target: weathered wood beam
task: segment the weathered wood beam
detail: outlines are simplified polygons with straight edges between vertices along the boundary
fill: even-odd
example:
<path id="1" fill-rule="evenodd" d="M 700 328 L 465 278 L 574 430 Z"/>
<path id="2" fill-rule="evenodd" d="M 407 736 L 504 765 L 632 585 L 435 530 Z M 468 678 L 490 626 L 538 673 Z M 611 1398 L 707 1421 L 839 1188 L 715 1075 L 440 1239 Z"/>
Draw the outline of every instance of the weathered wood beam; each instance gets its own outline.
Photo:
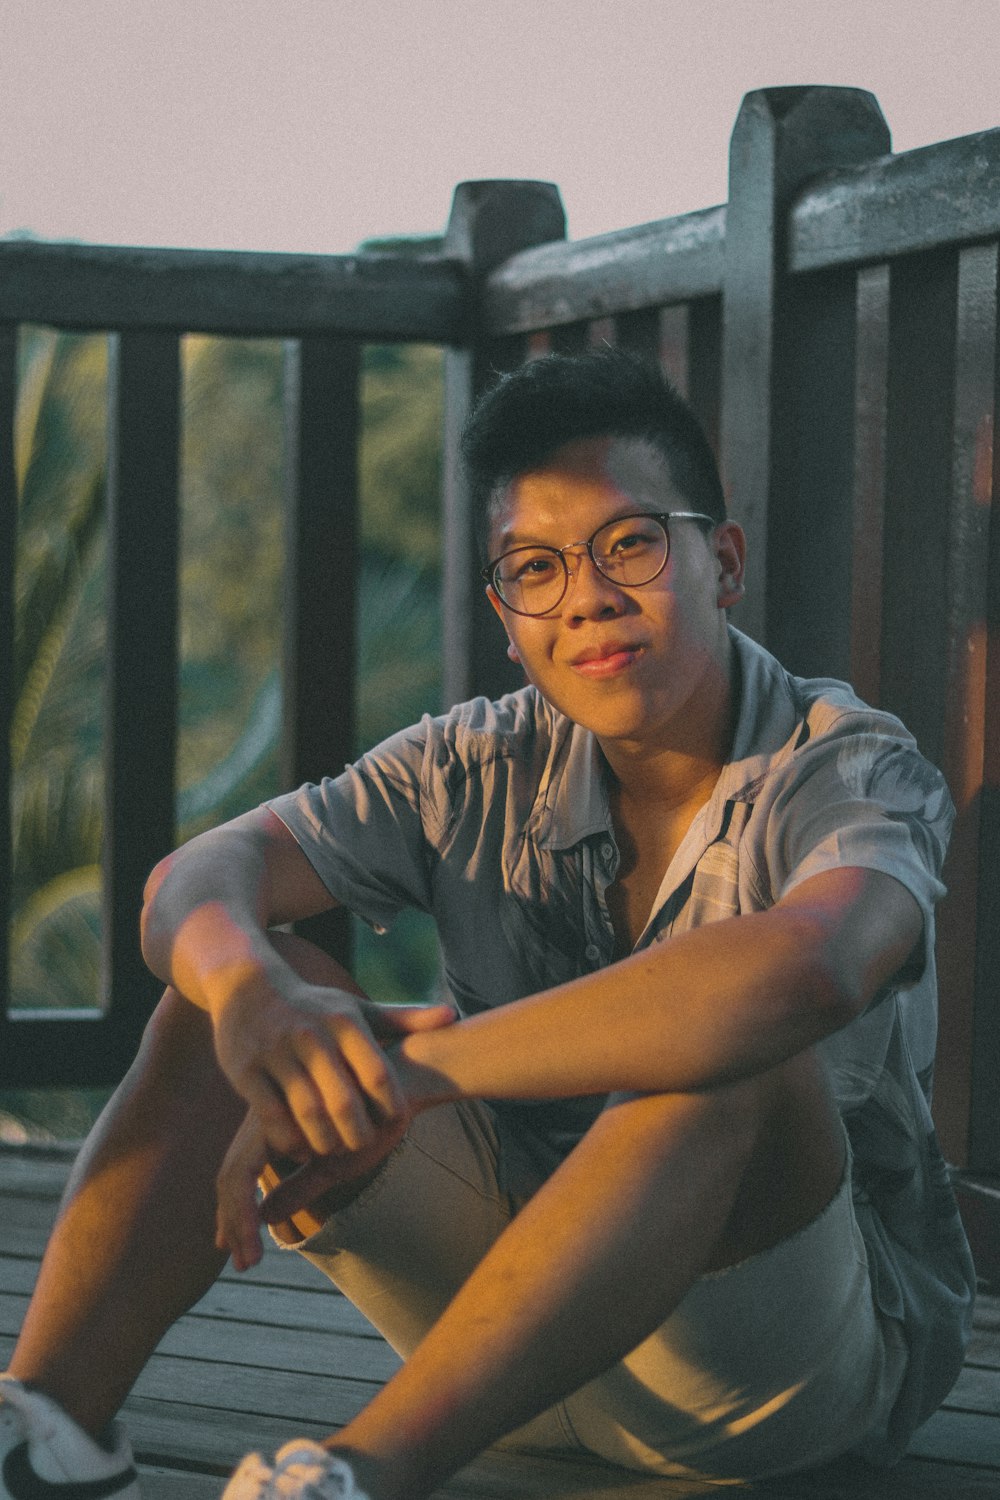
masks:
<path id="1" fill-rule="evenodd" d="M 549 243 L 520 252 L 489 275 L 484 288 L 482 314 L 486 331 L 494 336 L 529 332 L 716 294 L 721 289 L 726 209 L 722 206 L 578 241 Z"/>
<path id="2" fill-rule="evenodd" d="M 319 333 L 361 337 L 367 340 L 453 342 L 462 338 L 466 275 L 458 262 L 435 255 L 400 256 L 370 252 L 351 256 L 317 256 L 14 242 L 0 243 L 0 321 L 48 323 L 57 327 L 100 330 L 140 327 L 243 336 L 290 336 Z"/>
<path id="3" fill-rule="evenodd" d="M 788 265 L 792 273 L 840 265 L 879 261 L 910 252 L 1000 236 L 1000 129 L 993 129 L 897 155 L 883 155 L 871 163 L 832 171 L 809 185 L 792 207 L 789 224 Z"/>

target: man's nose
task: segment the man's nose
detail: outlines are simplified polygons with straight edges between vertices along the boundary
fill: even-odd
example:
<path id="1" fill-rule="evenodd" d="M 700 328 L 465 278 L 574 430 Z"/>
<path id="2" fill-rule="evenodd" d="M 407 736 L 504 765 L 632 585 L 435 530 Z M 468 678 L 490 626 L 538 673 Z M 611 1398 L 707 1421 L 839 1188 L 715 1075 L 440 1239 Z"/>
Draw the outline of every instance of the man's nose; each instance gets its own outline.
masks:
<path id="1" fill-rule="evenodd" d="M 620 586 L 599 568 L 594 561 L 585 542 L 566 545 L 562 550 L 569 576 L 567 595 L 572 610 L 576 613 L 585 612 L 593 606 L 595 598 L 602 609 L 607 606 L 609 593 L 620 597 Z"/>

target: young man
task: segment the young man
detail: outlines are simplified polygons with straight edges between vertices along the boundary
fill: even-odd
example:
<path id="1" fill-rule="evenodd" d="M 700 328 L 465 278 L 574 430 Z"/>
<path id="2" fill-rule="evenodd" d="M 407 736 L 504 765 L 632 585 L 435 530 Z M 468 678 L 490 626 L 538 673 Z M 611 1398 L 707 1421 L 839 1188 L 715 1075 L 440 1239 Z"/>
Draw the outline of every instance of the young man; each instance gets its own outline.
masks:
<path id="1" fill-rule="evenodd" d="M 656 372 L 621 354 L 538 360 L 507 378 L 481 402 L 467 433 L 466 453 L 484 525 L 487 589 L 530 686 L 493 704 L 478 699 L 394 737 L 335 780 L 305 788 L 184 847 L 151 876 L 143 928 L 146 960 L 170 987 L 137 1064 L 85 1158 L 43 1272 L 8 1385 L 7 1420 L 44 1478 L 84 1478 L 78 1427 L 99 1433 L 169 1321 L 203 1290 L 221 1262 L 211 1245 L 210 1180 L 231 1139 L 219 1182 L 218 1239 L 243 1266 L 259 1253 L 249 1186 L 269 1155 L 304 1161 L 267 1202 L 278 1236 L 323 1267 L 408 1359 L 401 1371 L 326 1448 L 294 1442 L 271 1464 L 251 1455 L 229 1483 L 230 1499 L 365 1492 L 375 1500 L 421 1496 L 502 1435 L 533 1446 L 579 1446 L 644 1471 L 752 1479 L 817 1464 L 849 1450 L 891 1462 L 950 1386 L 961 1364 L 974 1278 L 927 1110 L 935 1018 L 933 911 L 952 808 L 943 783 L 897 720 L 864 707 L 842 683 L 796 680 L 726 621 L 743 588 L 744 536 L 726 515 L 713 460 L 694 419 Z M 274 928 L 339 902 L 379 927 L 409 904 L 435 916 L 449 989 L 459 1007 L 388 1011 L 366 1000 L 332 960 Z M 39 1410 L 75 1457 L 64 1462 L 30 1428 Z M 87 1269 L 84 1294 L 66 1295 L 59 1272 L 72 1256 Z M 113 1368 L 107 1330 L 131 1329 Z"/>

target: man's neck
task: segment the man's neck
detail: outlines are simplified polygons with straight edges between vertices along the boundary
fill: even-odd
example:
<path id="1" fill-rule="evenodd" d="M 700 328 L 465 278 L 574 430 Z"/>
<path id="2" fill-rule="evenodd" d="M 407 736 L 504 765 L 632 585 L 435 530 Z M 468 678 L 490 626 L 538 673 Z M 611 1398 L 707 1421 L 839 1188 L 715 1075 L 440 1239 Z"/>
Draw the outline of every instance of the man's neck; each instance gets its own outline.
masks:
<path id="1" fill-rule="evenodd" d="M 655 738 L 605 742 L 600 744 L 613 778 L 615 805 L 621 810 L 640 814 L 645 810 L 677 811 L 704 803 L 710 795 L 731 752 L 735 732 L 739 695 L 738 670 L 731 647 L 725 665 L 721 665 L 714 682 L 706 682 L 673 732 L 661 740 Z"/>

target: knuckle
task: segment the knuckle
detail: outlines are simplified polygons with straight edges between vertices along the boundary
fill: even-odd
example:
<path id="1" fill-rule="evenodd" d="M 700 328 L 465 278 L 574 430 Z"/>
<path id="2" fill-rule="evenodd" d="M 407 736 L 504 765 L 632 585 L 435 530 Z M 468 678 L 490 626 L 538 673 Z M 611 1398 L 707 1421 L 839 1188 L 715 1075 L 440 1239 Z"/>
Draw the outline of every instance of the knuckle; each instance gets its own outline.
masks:
<path id="1" fill-rule="evenodd" d="M 326 1113 L 319 1100 L 308 1094 L 297 1100 L 295 1113 L 301 1124 L 310 1125 L 326 1120 Z"/>
<path id="2" fill-rule="evenodd" d="M 370 1067 L 370 1078 L 372 1086 L 383 1091 L 390 1088 L 394 1080 L 394 1076 L 384 1056 L 380 1053 Z"/>

